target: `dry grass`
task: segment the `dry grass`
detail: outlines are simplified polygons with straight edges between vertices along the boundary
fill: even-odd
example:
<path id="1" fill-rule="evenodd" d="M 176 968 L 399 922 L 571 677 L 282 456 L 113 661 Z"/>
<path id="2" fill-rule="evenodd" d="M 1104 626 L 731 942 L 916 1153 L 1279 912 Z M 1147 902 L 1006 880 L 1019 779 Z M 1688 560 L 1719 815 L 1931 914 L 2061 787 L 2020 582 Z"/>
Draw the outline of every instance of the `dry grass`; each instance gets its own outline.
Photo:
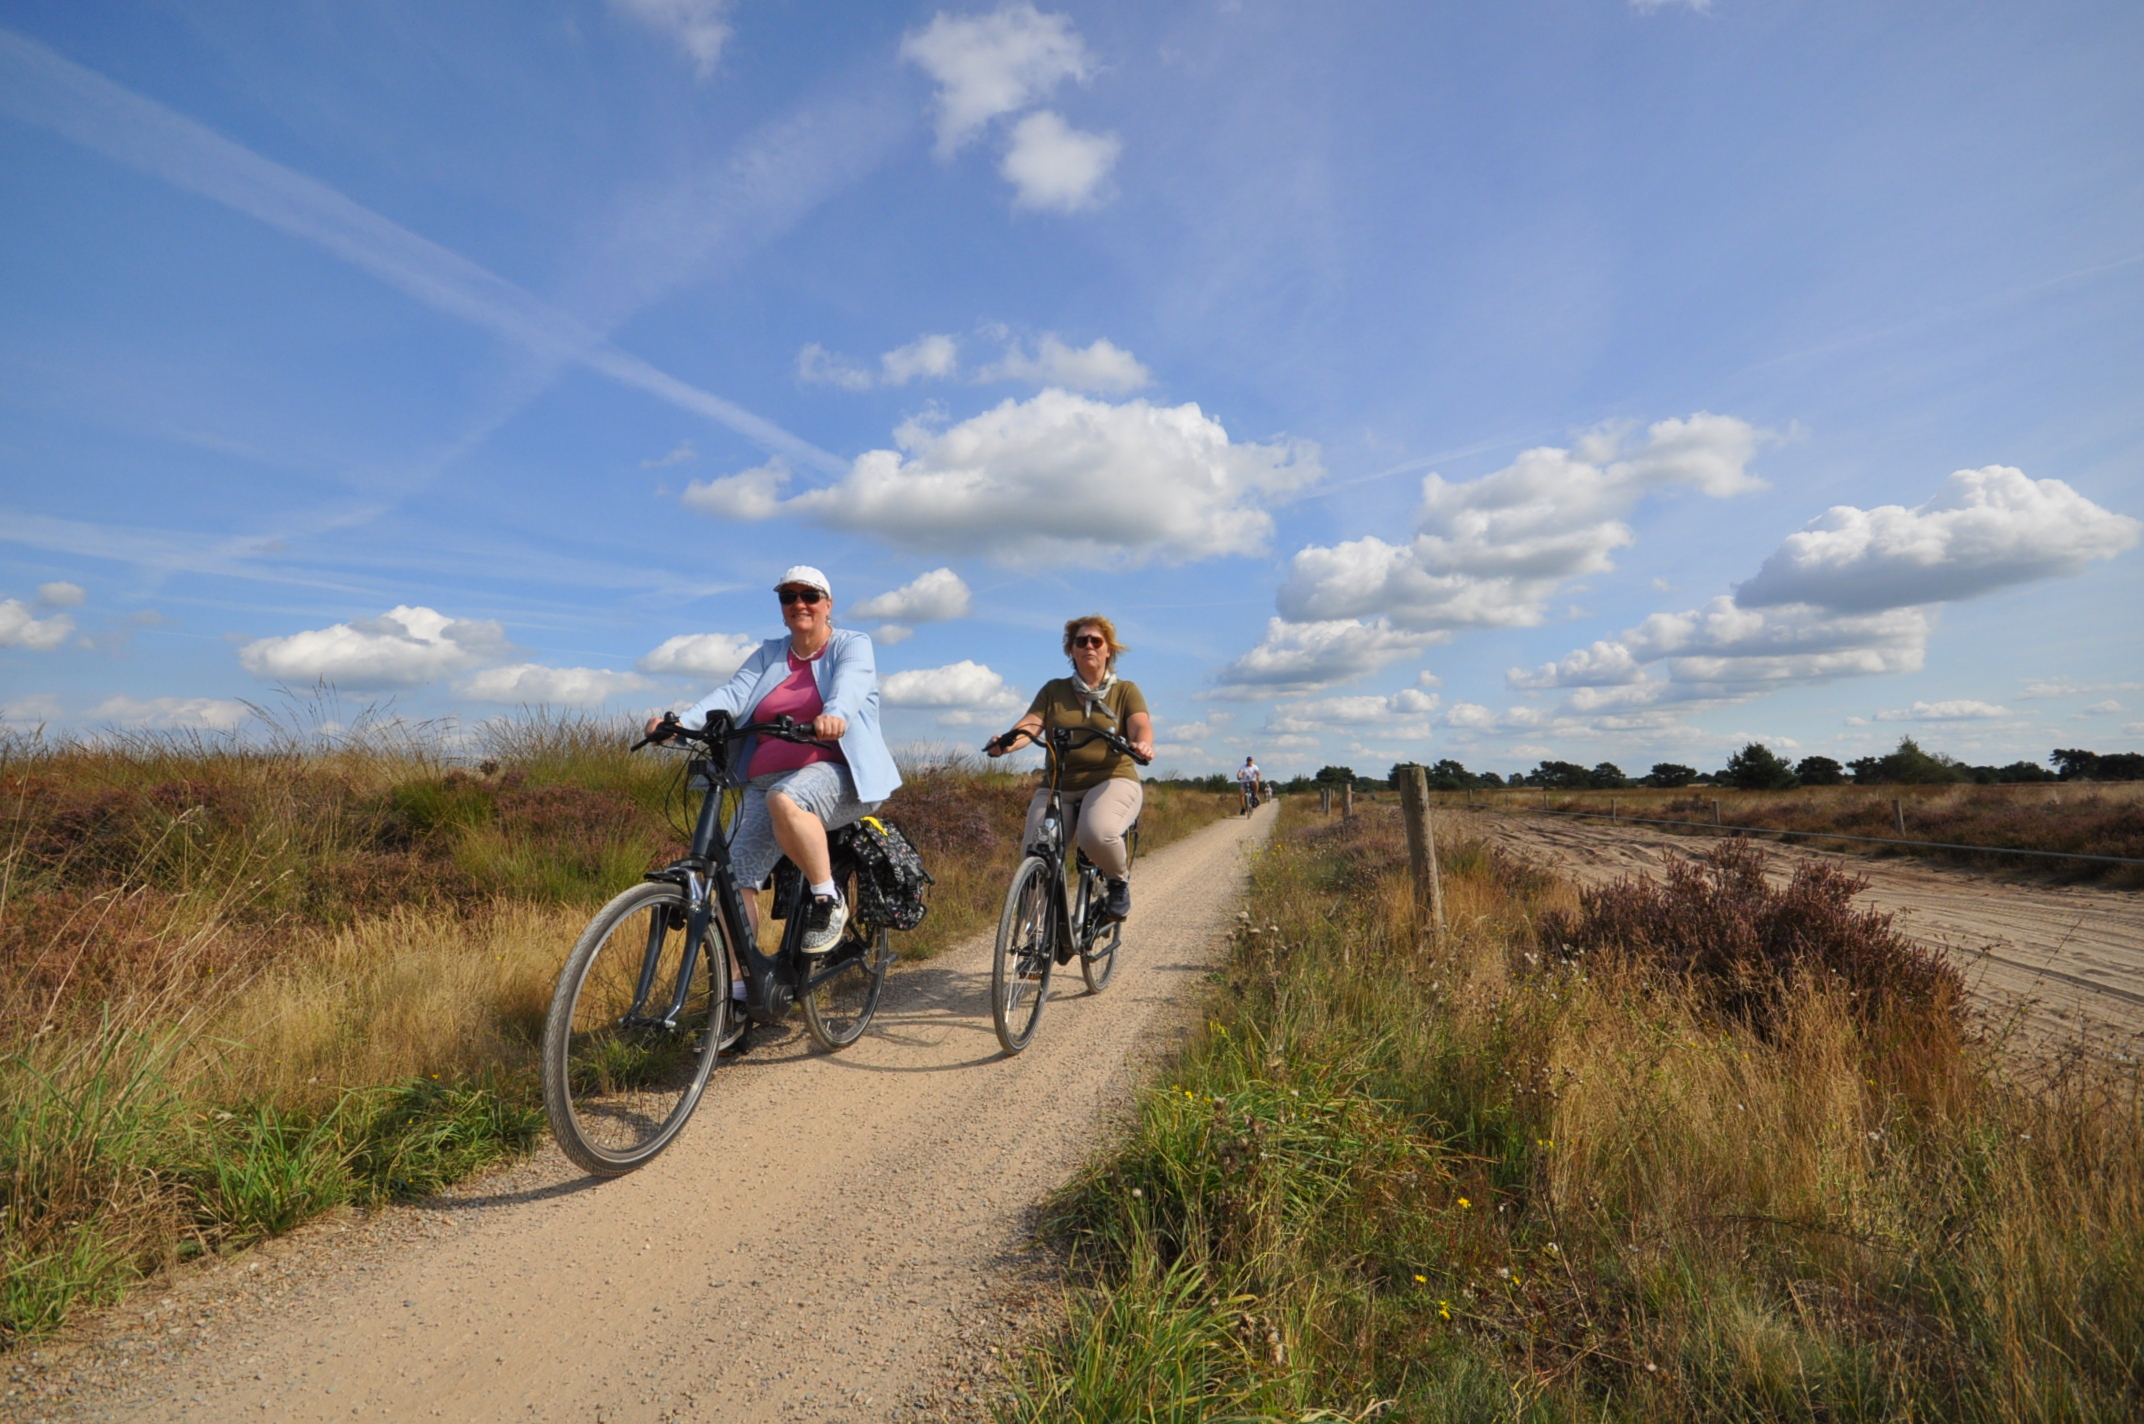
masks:
<path id="1" fill-rule="evenodd" d="M 1237 1419 L 2128 1420 L 2144 1409 L 2144 1099 L 2137 1076 L 2076 1059 L 2032 1074 L 1944 1027 L 1949 1007 L 1900 995 L 1876 1007 L 1819 968 L 1838 951 L 1812 941 L 1783 961 L 1761 1013 L 1702 979 L 1747 984 L 1749 960 L 1705 965 L 1671 945 L 1616 942 L 1599 923 L 1631 908 L 1592 901 L 1479 845 L 1451 845 L 1443 859 L 1454 932 L 1440 949 L 1423 943 L 1395 818 L 1371 812 L 1347 824 L 1292 825 L 1254 871 L 1254 914 L 1238 936 L 1223 1004 L 1170 1083 L 1148 1095 L 1130 1139 L 1065 1196 L 1059 1215 L 1086 1274 L 1064 1336 L 1020 1369 L 1010 1417 L 1059 1420 Z M 1884 926 L 1832 920 L 1836 930 L 1872 943 Z M 1590 949 L 1543 931 L 1545 922 L 1595 935 Z M 1785 913 L 1777 901 L 1748 906 L 1752 924 Z"/>
<path id="2" fill-rule="evenodd" d="M 594 905 L 683 849 L 677 757 L 628 757 L 621 728 L 589 720 L 498 725 L 468 767 L 420 731 L 353 737 L 327 749 L 292 738 L 264 749 L 229 740 L 142 738 L 107 744 L 0 745 L 0 1272 L 0 1343 L 50 1327 L 177 1258 L 256 1240 L 339 1203 L 420 1194 L 526 1145 L 538 1127 L 533 1055 L 557 968 Z M 994 922 L 1032 781 L 954 765 L 918 769 L 885 814 L 905 827 L 939 877 L 930 918 L 902 946 L 914 958 Z M 1148 806 L 1150 848 L 1211 819 L 1208 798 L 1160 789 Z"/>

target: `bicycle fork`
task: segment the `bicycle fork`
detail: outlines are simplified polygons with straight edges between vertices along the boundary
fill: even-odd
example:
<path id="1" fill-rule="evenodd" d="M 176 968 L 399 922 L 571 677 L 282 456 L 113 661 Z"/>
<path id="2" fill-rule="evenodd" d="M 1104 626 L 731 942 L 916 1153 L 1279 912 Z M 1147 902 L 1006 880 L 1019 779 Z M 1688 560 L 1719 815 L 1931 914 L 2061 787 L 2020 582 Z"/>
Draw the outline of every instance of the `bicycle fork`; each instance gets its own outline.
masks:
<path id="1" fill-rule="evenodd" d="M 669 934 L 678 929 L 675 906 L 659 905 L 651 908 L 647 938 L 632 1005 L 620 1021 L 622 1027 L 658 1027 L 674 1031 L 688 999 L 701 945 L 709 926 L 713 903 L 706 886 L 695 871 L 685 870 L 682 883 L 688 898 L 684 926 L 686 938 L 664 1012 L 653 1016 L 646 1011 L 661 971 L 663 952 Z"/>

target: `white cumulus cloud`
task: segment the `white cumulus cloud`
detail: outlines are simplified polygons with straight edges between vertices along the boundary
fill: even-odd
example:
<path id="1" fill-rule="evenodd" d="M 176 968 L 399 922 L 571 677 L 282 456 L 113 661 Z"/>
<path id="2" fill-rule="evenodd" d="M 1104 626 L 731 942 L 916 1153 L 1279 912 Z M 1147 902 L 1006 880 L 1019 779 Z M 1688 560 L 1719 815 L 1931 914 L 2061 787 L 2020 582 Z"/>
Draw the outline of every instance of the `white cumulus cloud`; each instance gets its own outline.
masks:
<path id="1" fill-rule="evenodd" d="M 693 62 L 699 78 L 705 79 L 713 74 L 732 29 L 729 22 L 730 0 L 609 0 L 613 7 L 651 30 L 671 40 Z"/>
<path id="2" fill-rule="evenodd" d="M 1597 640 L 1588 648 L 1576 650 L 1557 662 L 1546 664 L 1532 672 L 1516 668 L 1507 671 L 1506 683 L 1513 688 L 1537 688 L 1610 685 L 1640 681 L 1644 674 L 1643 667 L 1625 644 Z"/>
<path id="3" fill-rule="evenodd" d="M 943 666 L 897 672 L 881 677 L 880 698 L 887 707 L 938 711 L 940 725 L 954 726 L 991 721 L 1012 715 L 1026 705 L 1026 699 L 992 669 L 969 659 Z"/>
<path id="4" fill-rule="evenodd" d="M 2008 708 L 1978 700 L 1946 700 L 1937 702 L 1915 701 L 1908 708 L 1880 710 L 1876 715 L 1877 721 L 1960 721 L 2002 718 L 2013 715 Z"/>
<path id="5" fill-rule="evenodd" d="M 940 568 L 923 574 L 903 587 L 862 601 L 851 610 L 857 617 L 895 620 L 907 624 L 952 620 L 967 617 L 971 607 L 971 590 L 951 568 Z"/>
<path id="6" fill-rule="evenodd" d="M 781 492 L 791 478 L 791 472 L 783 460 L 776 458 L 760 466 L 714 480 L 690 482 L 680 499 L 688 508 L 719 517 L 745 521 L 764 520 L 778 512 L 782 504 Z"/>
<path id="7" fill-rule="evenodd" d="M 296 682 L 327 681 L 347 689 L 417 685 L 497 660 L 510 651 L 502 626 L 495 621 L 451 618 L 425 606 L 398 606 L 378 618 L 359 620 L 248 643 L 238 652 L 242 667 L 259 678 Z"/>
<path id="8" fill-rule="evenodd" d="M 1269 733 L 1315 735 L 1334 728 L 1361 729 L 1387 734 L 1426 735 L 1428 728 L 1423 719 L 1440 708 L 1441 698 L 1411 688 L 1390 695 L 1370 694 L 1329 698 L 1276 705 L 1269 714 L 1264 730 Z"/>
<path id="9" fill-rule="evenodd" d="M 1365 622 L 1354 619 L 1295 622 L 1273 617 L 1259 643 L 1222 670 L 1217 679 L 1217 690 L 1225 695 L 1252 697 L 1288 696 L 1322 690 L 1370 672 L 1446 638 L 1446 634 L 1397 630 L 1382 622 Z"/>
<path id="10" fill-rule="evenodd" d="M 2144 524 L 2096 505 L 2059 479 L 2032 480 L 2012 467 L 1993 466 L 1953 473 L 1936 496 L 1920 506 L 1835 507 L 1786 539 L 1752 579 L 1736 587 L 1736 602 L 1752 608 L 1797 603 L 1855 612 L 1961 600 L 2024 582 L 2079 572 L 2090 561 L 2110 558 L 2134 545 Z"/>
<path id="11" fill-rule="evenodd" d="M 1315 446 L 1299 443 L 1237 443 L 1194 403 L 1165 408 L 1137 400 L 1115 405 L 1050 388 L 1025 401 L 1011 400 L 945 430 L 912 420 L 896 431 L 897 450 L 867 451 L 838 483 L 782 500 L 776 494 L 787 473 L 763 468 L 688 491 L 689 504 L 735 518 L 761 518 L 784 511 L 825 526 L 870 535 L 907 549 L 981 555 L 1015 566 L 1123 566 L 1262 552 L 1273 528 L 1262 501 L 1309 486 L 1324 475 Z"/>
<path id="12" fill-rule="evenodd" d="M 636 662 L 636 667 L 645 674 L 698 677 L 719 682 L 726 681 L 760 644 L 760 640 L 745 635 L 722 633 L 681 634 L 667 639 Z"/>
<path id="13" fill-rule="evenodd" d="M 67 607 L 78 606 L 86 602 L 86 591 L 80 586 L 71 582 L 58 581 L 40 584 L 37 589 L 38 602 L 49 607 Z"/>
<path id="14" fill-rule="evenodd" d="M 470 699 L 496 703 L 594 707 L 619 694 L 643 690 L 653 685 L 649 679 L 636 673 L 579 667 L 565 668 L 524 663 L 484 669 L 459 682 L 455 691 Z"/>
<path id="15" fill-rule="evenodd" d="M 89 717 L 124 727 L 143 729 L 231 731 L 243 724 L 251 713 L 244 703 L 232 700 L 167 696 L 143 700 L 121 695 L 109 698 L 90 710 Z"/>
<path id="16" fill-rule="evenodd" d="M 1053 333 L 1044 333 L 1032 355 L 1016 342 L 1009 343 L 1002 359 L 977 372 L 978 381 L 1020 381 L 1105 394 L 1125 395 L 1151 384 L 1152 373 L 1128 351 L 1101 337 L 1083 348 L 1070 346 Z"/>
<path id="17" fill-rule="evenodd" d="M 58 696 L 47 693 L 34 693 L 0 701 L 0 724 L 19 725 L 35 725 L 57 721 L 63 713 Z"/>
<path id="18" fill-rule="evenodd" d="M 2110 557 L 2133 545 L 2143 525 L 2100 508 L 2057 479 L 2035 481 L 2006 466 L 1953 473 L 1937 496 L 1917 507 L 1834 508 L 1782 542 L 1754 578 L 1697 609 L 1653 615 L 1636 627 L 1531 672 L 1516 669 L 1506 676 L 1515 688 L 1572 688 L 1566 710 L 1586 712 L 1658 702 L 1733 702 L 1792 685 L 1844 677 L 1910 672 L 1922 668 L 1940 604 L 2030 580 L 2075 573 L 2092 560 Z M 1879 713 L 1879 720 L 1944 720 L 2012 715 L 1992 704 L 1960 700 Z M 2065 696 L 2096 688 L 2065 682 L 2034 682 L 2025 697 Z"/>
<path id="19" fill-rule="evenodd" d="M 76 624 L 69 615 L 61 613 L 42 619 L 36 618 L 28 605 L 17 599 L 0 600 L 0 647 L 20 647 L 35 651 L 48 651 L 58 647 L 74 632 Z"/>
<path id="20" fill-rule="evenodd" d="M 1738 418 L 1700 412 L 1688 418 L 1659 421 L 1634 442 L 1622 429 L 1596 432 L 1570 448 L 1542 447 L 1525 451 L 1512 465 L 1475 481 L 1451 484 L 1433 473 L 1424 480 L 1414 539 L 1398 544 L 1373 536 L 1330 547 L 1310 546 L 1297 553 L 1276 601 L 1282 616 L 1301 621 L 1382 615 L 1397 627 L 1417 630 L 1536 626 L 1560 583 L 1612 569 L 1612 554 L 1636 537 L 1624 519 L 1648 493 L 1689 488 L 1720 499 L 1763 488 L 1747 467 L 1764 435 Z"/>
<path id="21" fill-rule="evenodd" d="M 1026 116 L 1014 127 L 1011 143 L 1000 165 L 1001 175 L 1015 187 L 1015 206 L 1072 213 L 1098 204 L 1104 196 L 1104 185 L 1122 151 L 1122 141 L 1113 134 L 1093 133 L 1074 128 L 1054 111 L 1044 110 Z"/>
<path id="22" fill-rule="evenodd" d="M 938 154 L 948 157 L 977 136 L 991 120 L 1026 108 L 1043 99 L 1066 79 L 1086 80 L 1093 71 L 1093 62 L 1068 15 L 1041 13 L 1030 3 L 1007 5 L 988 15 L 956 17 L 940 11 L 926 27 L 905 37 L 901 55 L 923 69 L 936 83 Z"/>
<path id="23" fill-rule="evenodd" d="M 856 364 L 816 343 L 808 344 L 798 352 L 797 377 L 808 383 L 833 385 L 844 389 L 861 391 L 883 386 L 902 386 L 921 379 L 949 379 L 959 372 L 959 347 L 956 338 L 942 334 L 925 334 L 912 342 L 881 354 L 877 371 Z"/>

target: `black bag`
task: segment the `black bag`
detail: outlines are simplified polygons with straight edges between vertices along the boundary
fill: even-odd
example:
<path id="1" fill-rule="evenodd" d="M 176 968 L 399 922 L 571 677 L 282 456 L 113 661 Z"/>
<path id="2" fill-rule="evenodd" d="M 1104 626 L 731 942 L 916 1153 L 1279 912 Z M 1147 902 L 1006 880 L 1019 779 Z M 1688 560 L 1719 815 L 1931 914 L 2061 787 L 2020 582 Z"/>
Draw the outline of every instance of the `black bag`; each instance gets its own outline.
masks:
<path id="1" fill-rule="evenodd" d="M 837 835 L 857 866 L 854 914 L 863 923 L 902 931 L 913 930 L 925 917 L 924 888 L 935 883 L 916 851 L 896 826 L 867 816 L 860 821 L 840 829 Z"/>

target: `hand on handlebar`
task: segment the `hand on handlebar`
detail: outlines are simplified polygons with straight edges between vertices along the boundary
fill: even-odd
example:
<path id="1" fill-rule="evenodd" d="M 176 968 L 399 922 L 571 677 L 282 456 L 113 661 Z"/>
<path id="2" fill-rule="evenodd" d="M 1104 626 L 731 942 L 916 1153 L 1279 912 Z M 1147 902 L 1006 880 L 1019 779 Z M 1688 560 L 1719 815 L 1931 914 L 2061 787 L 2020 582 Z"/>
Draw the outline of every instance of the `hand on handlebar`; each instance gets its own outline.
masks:
<path id="1" fill-rule="evenodd" d="M 991 758 L 997 758 L 1016 750 L 1022 738 L 1032 743 L 1039 739 L 1035 729 L 1022 726 L 1018 726 L 985 743 L 983 749 L 984 753 Z"/>
<path id="2" fill-rule="evenodd" d="M 665 742 L 682 730 L 675 713 L 667 711 L 659 716 L 649 718 L 644 726 L 644 736 L 629 749 L 636 750 L 643 746 Z"/>

